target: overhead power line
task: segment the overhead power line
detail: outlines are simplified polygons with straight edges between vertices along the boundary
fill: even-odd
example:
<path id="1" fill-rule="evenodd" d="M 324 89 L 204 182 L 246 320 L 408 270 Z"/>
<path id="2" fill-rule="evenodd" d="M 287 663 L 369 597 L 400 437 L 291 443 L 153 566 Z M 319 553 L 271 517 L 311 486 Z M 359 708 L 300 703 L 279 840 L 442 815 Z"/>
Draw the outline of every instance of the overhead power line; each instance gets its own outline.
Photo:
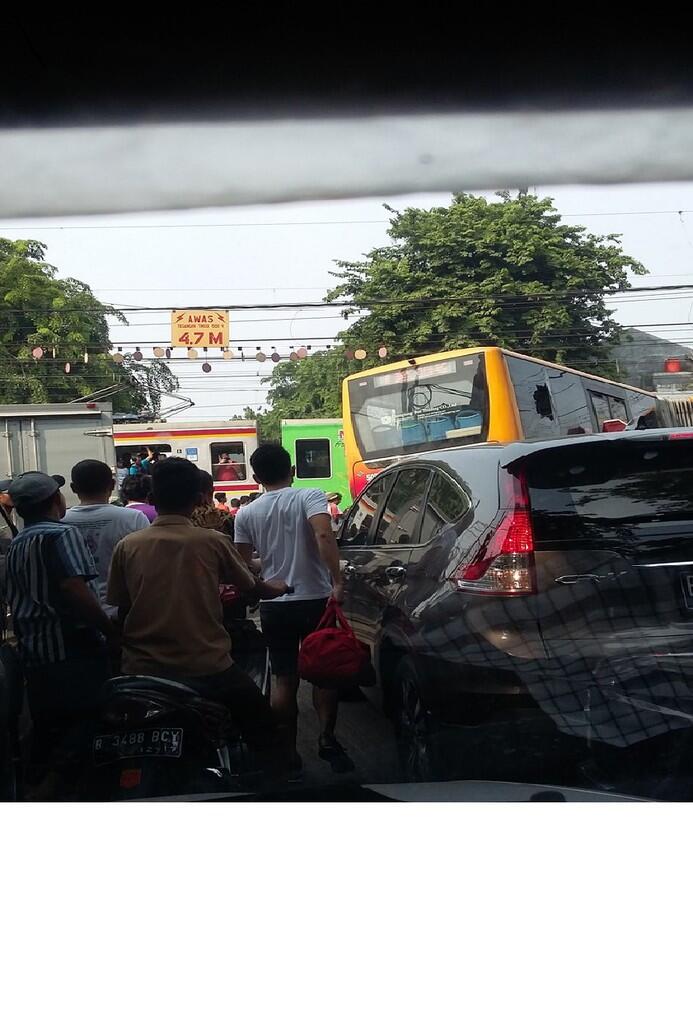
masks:
<path id="1" fill-rule="evenodd" d="M 502 302 L 508 306 L 529 304 L 538 300 L 555 300 L 565 298 L 600 298 L 607 299 L 617 296 L 628 296 L 656 293 L 682 293 L 693 289 L 693 283 L 657 286 L 643 286 L 626 289 L 603 290 L 599 289 L 576 289 L 552 290 L 522 295 L 507 292 L 493 293 L 473 292 L 463 295 L 396 298 L 380 298 L 374 297 L 362 302 L 352 300 L 289 302 L 245 304 L 220 302 L 213 305 L 143 306 L 127 304 L 112 307 L 110 313 L 201 311 L 223 308 L 232 311 L 268 309 L 351 309 L 358 311 L 380 306 L 405 307 L 419 306 L 424 308 L 445 305 L 465 304 L 473 301 L 484 302 L 492 300 Z M 104 313 L 103 305 L 92 307 L 65 307 L 57 310 L 51 307 L 5 307 L 2 312 L 57 314 L 56 315 L 93 312 Z"/>
<path id="2" fill-rule="evenodd" d="M 0 225 L 0 232 L 23 233 L 27 231 L 98 231 L 115 230 L 119 231 L 136 230 L 177 230 L 267 228 L 341 226 L 389 225 L 392 221 L 386 218 L 369 219 L 315 220 L 242 222 L 197 222 L 122 224 L 107 223 L 87 224 L 33 224 L 29 226 Z M 682 209 L 650 210 L 620 210 L 567 213 L 556 210 L 563 219 L 640 216 L 680 216 L 693 213 L 693 209 Z"/>
<path id="3" fill-rule="evenodd" d="M 145 224 L 79 224 L 47 225 L 41 224 L 22 227 L 0 225 L 0 231 L 20 232 L 33 231 L 98 230 L 182 230 L 197 229 L 242 228 L 330 226 L 389 224 L 389 219 L 378 219 L 282 221 L 244 222 L 151 223 Z"/>

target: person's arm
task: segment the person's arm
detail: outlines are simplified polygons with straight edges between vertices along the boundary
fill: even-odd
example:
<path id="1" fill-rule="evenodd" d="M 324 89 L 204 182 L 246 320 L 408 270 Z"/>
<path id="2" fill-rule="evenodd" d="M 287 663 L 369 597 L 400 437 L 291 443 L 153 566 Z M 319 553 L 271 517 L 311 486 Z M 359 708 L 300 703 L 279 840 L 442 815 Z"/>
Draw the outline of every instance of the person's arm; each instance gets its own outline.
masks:
<path id="1" fill-rule="evenodd" d="M 250 570 L 235 548 L 225 539 L 222 559 L 220 583 L 231 584 L 249 598 L 262 599 L 272 599 L 285 594 L 290 591 L 287 583 L 281 580 L 265 581 L 258 579 Z"/>
<path id="2" fill-rule="evenodd" d="M 109 571 L 106 600 L 108 604 L 118 608 L 118 622 L 121 632 L 131 604 L 124 565 L 122 541 L 116 545 L 112 557 Z"/>
<path id="3" fill-rule="evenodd" d="M 56 560 L 56 567 L 59 577 L 58 585 L 63 599 L 79 621 L 100 631 L 109 639 L 113 638 L 115 627 L 102 608 L 95 594 L 88 585 L 88 580 L 98 578 L 93 559 L 80 533 L 74 529 L 68 529 L 58 537 L 52 550 Z"/>
<path id="4" fill-rule="evenodd" d="M 333 586 L 332 595 L 334 599 L 340 603 L 343 601 L 343 589 L 339 553 L 330 513 L 319 513 L 310 517 L 309 521 L 314 533 L 321 559 L 330 573 Z"/>
<path id="5" fill-rule="evenodd" d="M 246 516 L 243 512 L 243 510 L 239 510 L 234 519 L 234 540 L 235 548 L 241 558 L 248 567 L 252 566 L 253 562 L 254 546 L 253 539 L 249 531 L 246 527 Z"/>
<path id="6" fill-rule="evenodd" d="M 97 598 L 84 577 L 69 577 L 63 579 L 59 585 L 62 596 L 65 602 L 79 620 L 85 624 L 93 627 L 109 639 L 113 639 L 116 632 L 114 624 L 103 610 Z"/>
<path id="7" fill-rule="evenodd" d="M 249 543 L 240 543 L 236 541 L 235 546 L 241 558 L 249 568 L 253 566 L 254 561 L 253 554 L 253 545 Z"/>

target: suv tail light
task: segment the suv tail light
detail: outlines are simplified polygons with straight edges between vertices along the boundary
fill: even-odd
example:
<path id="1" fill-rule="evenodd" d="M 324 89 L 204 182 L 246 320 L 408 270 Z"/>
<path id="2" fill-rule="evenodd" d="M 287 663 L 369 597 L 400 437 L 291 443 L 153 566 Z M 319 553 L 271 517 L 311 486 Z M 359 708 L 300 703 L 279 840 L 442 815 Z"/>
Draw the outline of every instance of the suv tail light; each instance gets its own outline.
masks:
<path id="1" fill-rule="evenodd" d="M 498 595 L 530 594 L 536 592 L 534 553 L 534 540 L 528 491 L 523 471 L 514 476 L 501 469 L 501 510 L 498 517 L 475 549 L 470 560 L 463 561 L 453 573 L 450 580 L 457 590 Z"/>

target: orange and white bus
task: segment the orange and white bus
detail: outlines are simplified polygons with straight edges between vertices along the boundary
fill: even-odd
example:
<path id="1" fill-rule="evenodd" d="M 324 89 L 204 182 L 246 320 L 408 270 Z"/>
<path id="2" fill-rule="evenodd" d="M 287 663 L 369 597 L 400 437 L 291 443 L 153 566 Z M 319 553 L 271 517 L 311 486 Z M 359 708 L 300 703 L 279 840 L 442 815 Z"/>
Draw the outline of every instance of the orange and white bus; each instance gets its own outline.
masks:
<path id="1" fill-rule="evenodd" d="M 411 358 L 351 375 L 343 380 L 343 424 L 347 471 L 352 494 L 355 498 L 372 477 L 394 461 L 409 454 L 490 441 L 536 440 L 622 428 L 654 411 L 655 395 L 646 391 L 497 347 L 476 347 Z"/>
<path id="2" fill-rule="evenodd" d="M 115 425 L 113 430 L 118 468 L 123 469 L 129 467 L 131 457 L 142 451 L 156 451 L 190 460 L 213 475 L 215 490 L 224 492 L 231 498 L 249 494 L 259 489 L 252 477 L 248 460 L 257 446 L 257 431 L 255 421 L 216 421 L 212 422 L 120 424 Z"/>

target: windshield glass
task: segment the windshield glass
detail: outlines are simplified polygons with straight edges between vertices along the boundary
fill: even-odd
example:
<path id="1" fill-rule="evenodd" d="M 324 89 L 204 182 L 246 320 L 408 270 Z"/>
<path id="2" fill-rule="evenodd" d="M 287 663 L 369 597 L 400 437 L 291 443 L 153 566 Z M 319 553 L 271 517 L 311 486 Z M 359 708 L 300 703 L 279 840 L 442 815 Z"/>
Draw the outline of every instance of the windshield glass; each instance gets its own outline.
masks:
<path id="1" fill-rule="evenodd" d="M 671 239 L 659 246 L 642 211 L 693 209 L 693 185 L 674 185 L 664 196 L 609 189 L 552 192 L 538 184 L 536 193 L 453 193 L 356 200 L 266 206 L 19 221 L 0 230 L 0 319 L 9 326 L 0 347 L 8 371 L 1 382 L 0 581 L 5 635 L 0 648 L 0 795 L 21 800 L 270 799 L 528 799 L 537 793 L 693 799 L 693 465 L 691 344 L 643 330 L 657 320 L 686 321 L 690 299 L 640 281 L 646 265 L 661 270 Z M 643 428 L 657 387 L 666 396 L 667 427 Z M 686 245 L 671 274 L 686 272 Z M 588 228 L 574 218 L 592 210 Z"/>
<path id="2" fill-rule="evenodd" d="M 483 354 L 451 359 L 368 376 L 349 382 L 349 395 L 353 425 L 363 459 L 448 447 L 485 440 L 487 435 L 487 403 L 485 364 Z"/>
<path id="3" fill-rule="evenodd" d="M 528 461 L 528 477 L 533 514 L 538 538 L 544 540 L 560 537 L 577 541 L 588 537 L 600 543 L 625 542 L 656 531 L 666 523 L 689 527 L 693 521 L 693 444 L 689 441 L 654 439 L 640 442 L 628 441 L 579 445 L 573 450 L 559 450 Z"/>

